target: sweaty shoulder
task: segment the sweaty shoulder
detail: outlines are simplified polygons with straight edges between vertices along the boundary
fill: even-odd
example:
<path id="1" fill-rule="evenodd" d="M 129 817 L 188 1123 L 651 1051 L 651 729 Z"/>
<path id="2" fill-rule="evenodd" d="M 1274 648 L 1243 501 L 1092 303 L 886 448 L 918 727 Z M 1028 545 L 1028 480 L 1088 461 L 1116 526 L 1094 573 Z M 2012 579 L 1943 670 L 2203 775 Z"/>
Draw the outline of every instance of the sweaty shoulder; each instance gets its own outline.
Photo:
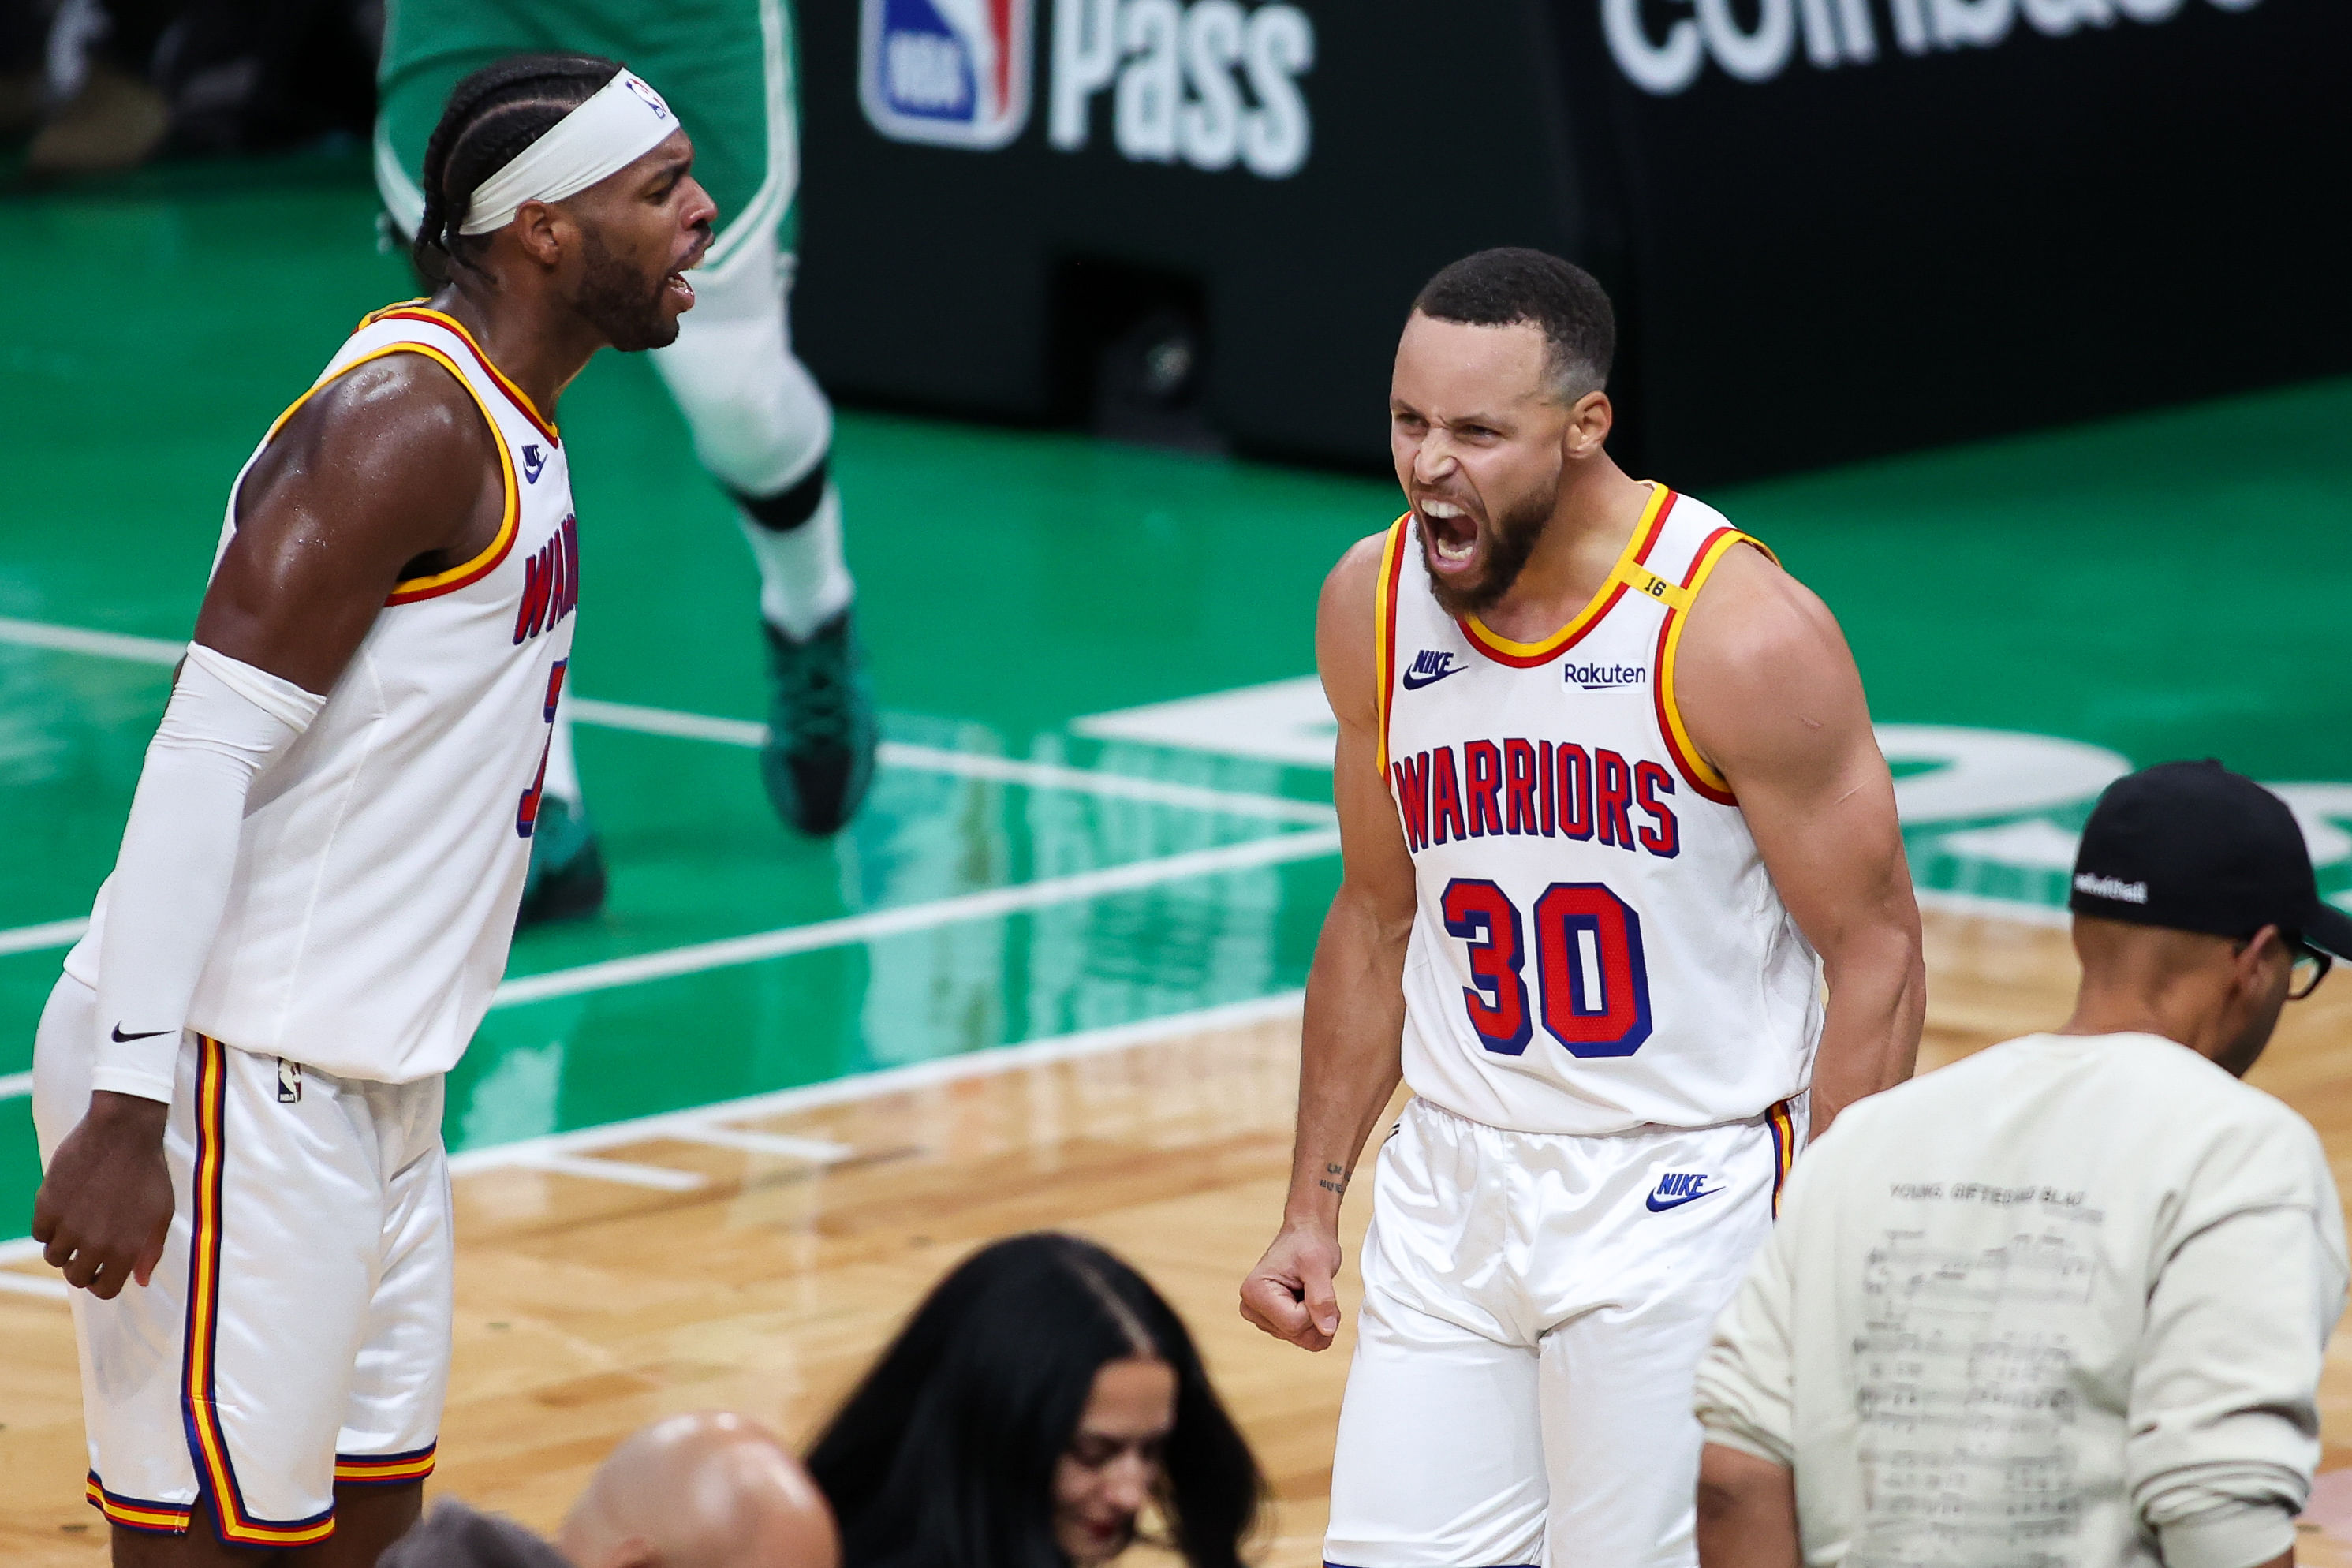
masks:
<path id="1" fill-rule="evenodd" d="M 239 494 L 239 527 L 270 511 L 274 502 L 331 487 L 336 498 L 331 515 L 354 528 L 401 535 L 396 543 L 412 555 L 461 547 L 484 491 L 496 482 L 498 453 L 484 415 L 469 392 L 443 366 L 423 354 L 401 353 L 367 361 L 339 376 L 310 396 L 270 441 Z"/>
<path id="2" fill-rule="evenodd" d="M 1335 714 L 1344 721 L 1368 721 L 1378 708 L 1376 613 L 1379 584 L 1388 531 L 1382 530 L 1354 542 L 1327 575 L 1318 601 L 1317 636 L 1318 670 Z"/>

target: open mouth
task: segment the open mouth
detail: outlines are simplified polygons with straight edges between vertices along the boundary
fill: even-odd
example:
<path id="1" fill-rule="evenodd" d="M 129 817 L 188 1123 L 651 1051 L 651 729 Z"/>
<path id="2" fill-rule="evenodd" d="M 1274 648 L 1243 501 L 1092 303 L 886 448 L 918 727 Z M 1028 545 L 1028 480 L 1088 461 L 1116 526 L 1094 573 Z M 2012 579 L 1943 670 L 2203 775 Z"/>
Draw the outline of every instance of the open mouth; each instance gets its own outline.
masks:
<path id="1" fill-rule="evenodd" d="M 1427 541 L 1431 563 L 1434 568 L 1451 573 L 1466 569 L 1475 558 L 1479 529 L 1476 520 L 1463 507 L 1454 502 L 1431 498 L 1421 500 L 1416 508 L 1423 537 Z"/>
<path id="2" fill-rule="evenodd" d="M 663 288 L 665 295 L 675 300 L 681 310 L 690 308 L 695 301 L 695 290 L 685 275 L 702 262 L 709 249 L 712 237 L 706 227 L 698 233 L 695 242 L 681 258 L 679 266 L 663 278 Z"/>

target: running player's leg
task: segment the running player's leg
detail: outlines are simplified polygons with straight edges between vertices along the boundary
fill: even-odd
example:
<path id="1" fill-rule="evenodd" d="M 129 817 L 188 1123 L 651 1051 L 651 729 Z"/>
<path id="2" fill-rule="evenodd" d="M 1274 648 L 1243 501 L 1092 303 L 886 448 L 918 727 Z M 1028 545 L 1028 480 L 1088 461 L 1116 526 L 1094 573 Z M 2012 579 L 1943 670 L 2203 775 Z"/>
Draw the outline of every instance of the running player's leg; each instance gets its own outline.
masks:
<path id="1" fill-rule="evenodd" d="M 1688 1568 L 1696 1563 L 1695 1505 L 1701 1433 L 1693 1413 L 1693 1376 L 1717 1316 L 1767 1234 L 1782 1165 L 1769 1121 L 1634 1139 L 1583 1141 L 1595 1145 L 1621 1145 L 1625 1163 L 1619 1178 L 1598 1183 L 1572 1288 L 1604 1300 L 1553 1328 L 1541 1338 L 1543 1463 L 1549 1476 L 1548 1563 L 1597 1568 Z M 1664 1184 L 1667 1174 L 1701 1179 Z"/>
<path id="2" fill-rule="evenodd" d="M 870 783 L 877 731 L 850 617 L 855 586 L 843 558 L 841 509 L 828 469 L 833 414 L 811 374 L 791 352 L 787 310 L 788 259 L 780 256 L 772 231 L 749 237 L 720 266 L 696 273 L 697 309 L 682 320 L 679 340 L 652 357 L 689 424 L 701 462 L 730 494 L 761 578 L 761 610 L 772 670 L 771 736 L 761 756 L 762 776 L 780 816 L 812 836 L 832 833 L 850 818 Z"/>
<path id="3" fill-rule="evenodd" d="M 1409 1105 L 1375 1163 L 1372 1219 L 1359 1262 L 1366 1289 L 1335 1451 L 1326 1561 L 1341 1568 L 1507 1568 L 1540 1563 L 1547 1503 L 1537 1352 L 1506 1247 L 1521 1227 L 1509 1207 L 1507 1135 L 1415 1101 Z"/>

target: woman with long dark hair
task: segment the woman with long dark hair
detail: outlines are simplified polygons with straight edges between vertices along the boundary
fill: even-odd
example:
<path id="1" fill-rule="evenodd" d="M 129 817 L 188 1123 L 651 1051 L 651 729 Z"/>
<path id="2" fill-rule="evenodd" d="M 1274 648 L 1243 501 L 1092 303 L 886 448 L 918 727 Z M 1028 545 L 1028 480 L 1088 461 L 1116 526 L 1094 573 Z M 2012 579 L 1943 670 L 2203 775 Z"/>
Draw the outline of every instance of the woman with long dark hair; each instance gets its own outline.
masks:
<path id="1" fill-rule="evenodd" d="M 1127 1549 L 1145 1505 L 1154 1506 L 1171 1546 L 1193 1568 L 1240 1568 L 1239 1548 L 1254 1522 L 1264 1486 L 1254 1458 L 1209 1384 L 1190 1334 L 1169 1305 L 1136 1271 L 1103 1248 L 1068 1236 L 1041 1232 L 1003 1240 L 976 1252 L 937 1286 L 816 1440 L 807 1465 L 835 1509 L 843 1534 L 843 1568 L 1094 1568 Z"/>

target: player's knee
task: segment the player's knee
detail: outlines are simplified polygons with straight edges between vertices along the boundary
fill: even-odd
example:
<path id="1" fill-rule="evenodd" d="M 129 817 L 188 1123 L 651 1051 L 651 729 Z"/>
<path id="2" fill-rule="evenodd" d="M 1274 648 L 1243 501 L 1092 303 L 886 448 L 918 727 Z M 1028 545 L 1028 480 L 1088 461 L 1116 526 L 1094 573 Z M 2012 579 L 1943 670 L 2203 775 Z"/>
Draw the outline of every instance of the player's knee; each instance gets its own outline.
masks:
<path id="1" fill-rule="evenodd" d="M 722 345 L 696 344 L 697 353 L 664 363 L 664 374 L 691 428 L 698 457 L 718 479 L 739 493 L 761 496 L 789 485 L 811 470 L 829 448 L 833 426 L 830 407 L 808 370 L 786 352 L 737 353 Z"/>

